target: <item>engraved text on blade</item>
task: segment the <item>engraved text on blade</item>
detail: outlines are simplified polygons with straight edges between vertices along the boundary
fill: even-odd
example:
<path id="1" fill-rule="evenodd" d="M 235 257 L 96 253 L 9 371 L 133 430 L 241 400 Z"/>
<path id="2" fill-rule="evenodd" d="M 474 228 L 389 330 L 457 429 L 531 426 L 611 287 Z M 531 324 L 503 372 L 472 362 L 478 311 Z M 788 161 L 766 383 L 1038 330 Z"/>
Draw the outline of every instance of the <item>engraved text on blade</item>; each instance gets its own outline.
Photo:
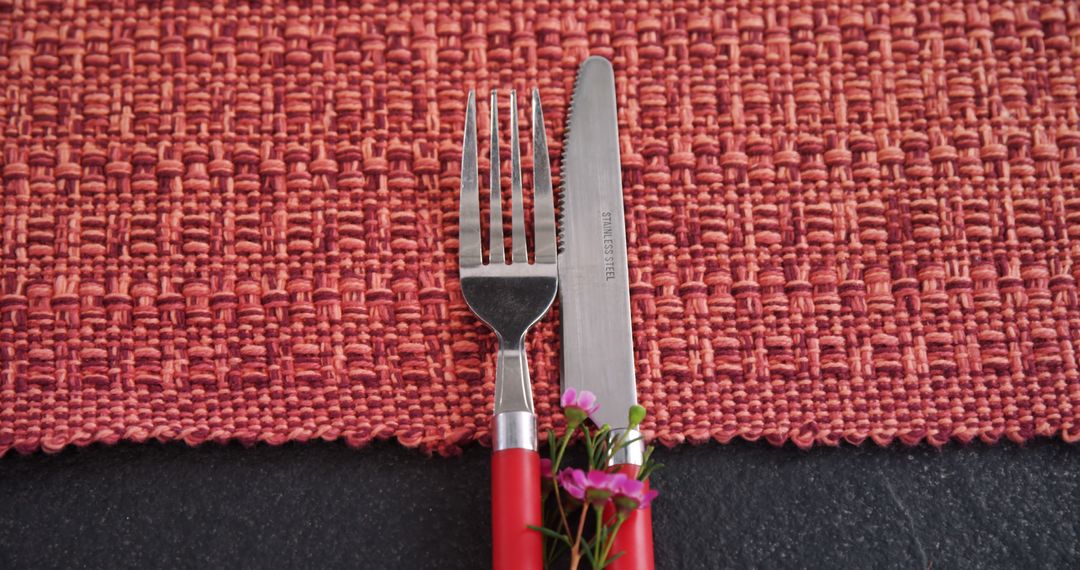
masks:
<path id="1" fill-rule="evenodd" d="M 615 279 L 616 275 L 615 262 L 615 246 L 613 236 L 613 214 L 609 211 L 602 211 L 601 216 L 602 240 L 603 260 L 605 281 L 609 281 Z"/>

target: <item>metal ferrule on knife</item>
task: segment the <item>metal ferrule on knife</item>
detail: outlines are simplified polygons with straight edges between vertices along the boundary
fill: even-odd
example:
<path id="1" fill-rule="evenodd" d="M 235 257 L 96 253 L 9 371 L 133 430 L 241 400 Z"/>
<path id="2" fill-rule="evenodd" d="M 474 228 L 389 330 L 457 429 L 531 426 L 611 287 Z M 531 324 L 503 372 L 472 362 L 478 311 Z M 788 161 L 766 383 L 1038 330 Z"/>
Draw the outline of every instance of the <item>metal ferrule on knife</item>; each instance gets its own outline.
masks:
<path id="1" fill-rule="evenodd" d="M 626 444 L 618 449 L 616 449 L 608 463 L 609 466 L 626 465 L 632 465 L 641 466 L 644 459 L 644 446 L 641 433 L 636 429 L 617 428 L 610 431 L 609 440 L 613 444 L 619 440 L 624 432 L 626 433 L 625 440 Z"/>

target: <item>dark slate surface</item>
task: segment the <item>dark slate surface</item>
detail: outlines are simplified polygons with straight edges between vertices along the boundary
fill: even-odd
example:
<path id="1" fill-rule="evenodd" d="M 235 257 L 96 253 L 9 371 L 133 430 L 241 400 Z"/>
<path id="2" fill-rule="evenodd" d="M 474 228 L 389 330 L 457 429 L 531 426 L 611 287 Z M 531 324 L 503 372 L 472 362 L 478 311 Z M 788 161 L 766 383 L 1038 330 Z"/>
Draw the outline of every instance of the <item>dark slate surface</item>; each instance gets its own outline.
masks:
<path id="1" fill-rule="evenodd" d="M 388 443 L 357 451 L 333 442 L 277 447 L 205 446 L 193 449 L 180 444 L 99 446 L 53 455 L 8 456 L 0 459 L 0 568 L 81 567 L 91 568 L 198 567 L 485 568 L 488 564 L 488 450 L 473 446 L 454 459 L 432 458 Z M 1080 453 L 1076 448 L 1052 439 L 1021 445 L 880 448 L 871 445 L 804 451 L 743 442 L 662 450 L 657 454 L 667 467 L 655 476 L 655 485 L 663 492 L 654 510 L 658 568 L 1075 568 L 1080 565 Z"/>

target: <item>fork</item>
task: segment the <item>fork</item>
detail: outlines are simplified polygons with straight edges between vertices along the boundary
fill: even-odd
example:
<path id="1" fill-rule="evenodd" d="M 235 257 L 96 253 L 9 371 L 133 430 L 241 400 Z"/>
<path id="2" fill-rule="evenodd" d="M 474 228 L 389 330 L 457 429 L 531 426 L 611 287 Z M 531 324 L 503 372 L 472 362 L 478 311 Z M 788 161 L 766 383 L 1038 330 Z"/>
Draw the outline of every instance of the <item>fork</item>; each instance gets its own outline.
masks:
<path id="1" fill-rule="evenodd" d="M 527 330 L 547 312 L 556 295 L 558 283 L 556 229 L 549 159 L 539 93 L 535 88 L 532 92 L 532 114 L 535 260 L 529 263 L 525 227 L 516 92 L 511 90 L 511 262 L 506 264 L 502 217 L 497 91 L 491 91 L 490 116 L 490 201 L 488 262 L 483 261 L 478 181 L 475 92 L 469 91 L 463 147 L 459 222 L 459 258 L 461 290 L 465 300 L 475 315 L 494 331 L 499 341 L 495 385 L 492 473 L 493 568 L 497 569 L 541 569 L 543 564 L 542 535 L 528 526 L 542 526 L 541 481 L 536 422 L 524 342 Z"/>

